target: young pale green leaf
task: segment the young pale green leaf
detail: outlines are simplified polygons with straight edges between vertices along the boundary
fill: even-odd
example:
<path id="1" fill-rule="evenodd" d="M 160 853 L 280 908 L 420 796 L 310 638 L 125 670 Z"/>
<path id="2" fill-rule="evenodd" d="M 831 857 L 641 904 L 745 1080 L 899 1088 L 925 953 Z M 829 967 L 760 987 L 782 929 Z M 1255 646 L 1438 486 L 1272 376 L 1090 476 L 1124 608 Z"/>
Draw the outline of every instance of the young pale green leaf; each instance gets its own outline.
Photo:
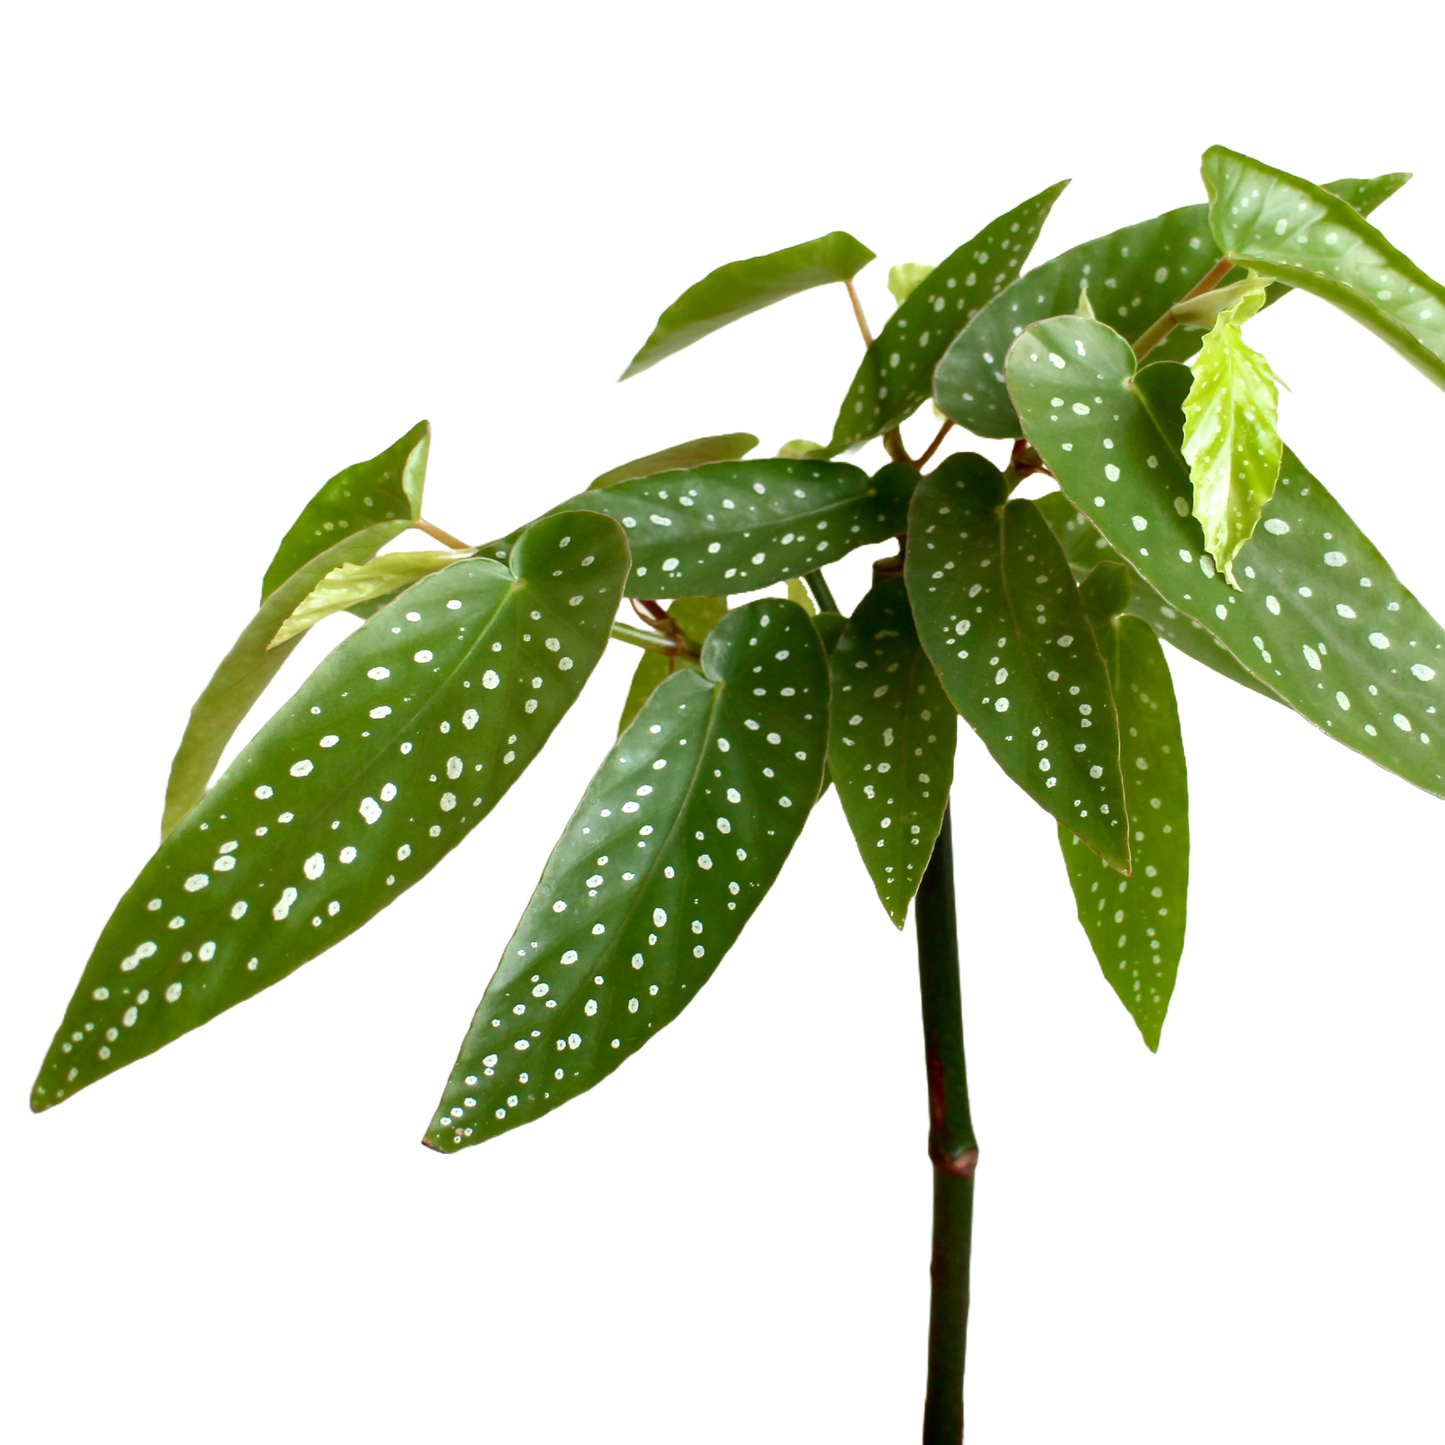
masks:
<path id="1" fill-rule="evenodd" d="M 980 437 L 1020 437 L 1023 433 L 1005 384 L 1002 362 L 1013 340 L 1033 321 L 1078 312 L 1081 289 L 1087 283 L 1093 310 L 1132 343 L 1210 272 L 1221 258 L 1209 229 L 1209 206 L 1196 203 L 1078 245 L 1028 272 L 987 305 L 958 337 L 938 365 L 934 378 L 934 399 L 945 414 Z M 1365 212 L 1381 203 L 1409 178 L 1399 174 L 1367 180 L 1339 180 L 1329 188 Z M 1152 360 L 1183 360 L 1199 348 L 1199 333 L 1177 330 L 1150 355 Z M 1270 305 L 1289 289 L 1275 286 L 1269 298 Z"/>
<path id="2" fill-rule="evenodd" d="M 804 438 L 797 438 L 784 443 L 777 452 L 777 457 L 791 459 L 806 458 L 825 455 L 825 449 L 820 444 Z"/>
<path id="3" fill-rule="evenodd" d="M 1052 206 L 1068 181 L 1052 186 L 997 219 L 935 267 L 895 311 L 867 351 L 840 410 L 829 447 L 830 455 L 849 450 L 896 427 L 929 398 L 934 370 L 951 343 L 980 310 L 1017 277 Z"/>
<path id="4" fill-rule="evenodd" d="M 268 647 L 274 648 L 305 632 L 325 617 L 369 601 L 378 600 L 454 563 L 470 558 L 475 553 L 470 549 L 462 551 L 432 551 L 382 554 L 360 564 L 344 563 L 326 574 L 283 623 Z"/>
<path id="5" fill-rule="evenodd" d="M 1080 589 L 1103 653 L 1118 714 L 1133 863 L 1132 877 L 1123 879 L 1061 824 L 1058 835 L 1081 922 L 1105 976 L 1135 1021 L 1148 1047 L 1155 1052 L 1175 983 L 1185 934 L 1189 847 L 1187 777 L 1178 713 L 1166 658 L 1152 630 L 1136 617 L 1125 615 L 1134 573 L 1117 563 L 1103 563 Z"/>
<path id="6" fill-rule="evenodd" d="M 955 711 L 919 642 L 902 574 L 875 574 L 872 587 L 844 629 L 832 657 L 832 700 L 828 761 L 848 822 L 883 906 L 901 930 L 939 833 L 952 782 L 957 730 Z"/>
<path id="7" fill-rule="evenodd" d="M 1191 471 L 1193 510 L 1204 533 L 1204 545 L 1218 567 L 1236 588 L 1232 563 L 1253 533 L 1278 481 L 1283 446 L 1278 430 L 1278 381 L 1266 359 L 1243 340 L 1242 324 L 1264 304 L 1264 290 L 1247 291 L 1234 305 L 1218 316 L 1193 366 L 1193 384 L 1183 406 L 1185 421 L 1181 452 Z"/>
<path id="8" fill-rule="evenodd" d="M 828 675 L 814 624 L 791 602 L 765 598 L 730 612 L 707 640 L 701 672 L 680 672 L 659 687 L 605 760 L 564 833 L 483 997 L 424 1142 L 451 1153 L 531 1121 L 598 1083 L 695 998 L 775 879 L 818 793 L 827 738 Z"/>
<path id="9" fill-rule="evenodd" d="M 263 600 L 310 561 L 335 545 L 346 534 L 386 522 L 403 521 L 409 524 L 420 517 L 431 430 L 425 420 L 376 457 L 351 466 L 334 476 L 313 496 L 284 537 L 264 577 L 262 591 Z"/>
<path id="10" fill-rule="evenodd" d="M 667 471 L 694 467 L 714 462 L 740 459 L 758 445 L 758 438 L 745 432 L 698 438 L 637 459 L 602 474 L 591 483 L 589 489 L 607 488 L 622 482 Z"/>
<path id="11" fill-rule="evenodd" d="M 919 285 L 934 271 L 935 267 L 930 264 L 914 263 L 902 263 L 891 268 L 888 277 L 888 288 L 897 305 L 902 305 Z"/>
<path id="12" fill-rule="evenodd" d="M 1388 241 L 1352 207 L 1323 188 L 1219 145 L 1206 151 L 1201 169 L 1210 197 L 1210 225 L 1222 253 L 1262 274 L 1283 280 L 1331 302 L 1384 339 L 1438 385 L 1445 386 L 1445 289 Z"/>
<path id="13" fill-rule="evenodd" d="M 1127 874 L 1129 858 L 1117 725 L 1104 666 L 1065 556 L 1034 502 L 1008 499 L 1005 479 L 990 463 L 975 454 L 955 454 L 919 485 L 911 513 L 905 576 L 920 639 L 951 701 L 1013 781 L 1113 865 Z"/>
<path id="14" fill-rule="evenodd" d="M 625 540 L 615 523 L 598 515 L 575 514 L 539 522 L 520 539 L 511 569 L 478 558 L 423 580 L 334 650 L 146 864 L 104 928 L 35 1086 L 31 1106 L 42 1110 L 171 1041 L 282 978 L 357 928 L 423 876 L 489 812 L 541 747 L 577 695 L 605 647 L 628 565 Z"/>
<path id="15" fill-rule="evenodd" d="M 1222 642 L 1197 621 L 1173 608 L 1135 573 L 1127 602 L 1127 613 L 1144 621 L 1160 638 L 1225 677 L 1279 703 L 1279 695 L 1241 666 Z M 1081 582 L 1103 562 L 1127 565 L 1123 557 L 1108 543 L 1088 517 L 1078 511 L 1063 493 L 1054 491 L 1036 502 L 1064 549 L 1077 582 Z"/>
<path id="16" fill-rule="evenodd" d="M 847 232 L 837 231 L 803 244 L 722 266 L 688 289 L 660 315 L 656 327 L 619 379 L 625 380 L 726 325 L 756 311 L 817 286 L 850 281 L 875 255 Z"/>
<path id="17" fill-rule="evenodd" d="M 1169 605 L 1214 632 L 1244 667 L 1325 732 L 1428 792 L 1445 797 L 1445 735 L 1437 721 L 1445 699 L 1445 633 L 1394 575 L 1388 564 L 1329 493 L 1286 448 L 1279 484 L 1258 531 L 1236 559 L 1242 591 L 1230 587 L 1205 552 L 1199 523 L 1190 514 L 1190 477 L 1179 451 L 1189 370 L 1171 362 L 1147 367 L 1135 379 L 1133 354 L 1125 340 L 1098 322 L 1059 317 L 1026 330 L 1008 357 L 1009 388 L 1033 442 L 1071 500 Z"/>

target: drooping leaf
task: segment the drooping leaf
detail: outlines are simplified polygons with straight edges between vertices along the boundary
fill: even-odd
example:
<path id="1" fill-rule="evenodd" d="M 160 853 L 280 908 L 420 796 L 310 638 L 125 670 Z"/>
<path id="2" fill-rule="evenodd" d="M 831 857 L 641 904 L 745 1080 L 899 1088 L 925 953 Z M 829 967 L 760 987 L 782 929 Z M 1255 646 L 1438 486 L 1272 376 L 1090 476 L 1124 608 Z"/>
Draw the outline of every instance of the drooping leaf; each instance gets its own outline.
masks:
<path id="1" fill-rule="evenodd" d="M 101 934 L 35 1086 L 31 1106 L 42 1110 L 158 1048 L 275 982 L 347 935 L 422 877 L 486 815 L 536 754 L 579 692 L 606 644 L 627 567 L 626 541 L 613 521 L 577 513 L 540 522 L 520 539 L 511 570 L 482 559 L 464 562 L 424 580 L 335 649 L 146 864 Z"/>
<path id="2" fill-rule="evenodd" d="M 1264 304 L 1263 289 L 1248 292 L 1218 317 L 1193 365 L 1193 384 L 1183 406 L 1185 421 L 1181 451 L 1191 470 L 1193 509 L 1203 531 L 1205 548 L 1234 586 L 1233 561 L 1254 531 L 1275 488 L 1279 474 L 1283 446 L 1278 430 L 1278 381 L 1266 359 L 1243 340 L 1242 324 Z"/>
<path id="3" fill-rule="evenodd" d="M 847 282 L 875 257 L 873 253 L 846 232 L 837 231 L 800 245 L 722 266 L 691 287 L 661 314 L 654 330 L 622 375 L 623 381 L 735 320 L 819 285 Z"/>
<path id="4" fill-rule="evenodd" d="M 951 702 L 982 739 L 1005 772 L 1040 804 L 1122 872 L 1130 868 L 1117 728 L 1106 672 L 1065 556 L 1034 502 L 1009 500 L 1003 476 L 976 454 L 955 454 L 919 485 L 911 513 L 905 575 L 919 636 Z"/>
<path id="5" fill-rule="evenodd" d="M 1197 621 L 1171 607 L 1136 573 L 1128 596 L 1127 613 L 1144 621 L 1163 640 L 1234 682 L 1279 703 L 1279 695 L 1241 666 L 1222 642 Z M 1128 565 L 1084 514 L 1078 511 L 1062 492 L 1053 492 L 1037 500 L 1037 504 L 1068 556 L 1076 581 L 1080 583 L 1099 565 L 1105 562 Z"/>
<path id="6" fill-rule="evenodd" d="M 349 466 L 332 478 L 313 496 L 284 537 L 263 579 L 262 601 L 307 563 L 333 547 L 342 537 L 379 523 L 402 521 L 410 523 L 420 517 L 431 433 L 429 423 L 423 421 L 385 451 L 368 461 Z"/>
<path id="7" fill-rule="evenodd" d="M 830 455 L 851 449 L 901 423 L 931 395 L 933 371 L 951 343 L 984 306 L 1016 278 L 1052 205 L 1068 181 L 1052 186 L 998 218 L 940 263 L 895 311 L 867 351 L 840 410 L 829 447 Z"/>
<path id="8" fill-rule="evenodd" d="M 1319 186 L 1217 145 L 1206 151 L 1201 169 L 1211 198 L 1210 223 L 1220 252 L 1264 275 L 1287 281 L 1334 304 L 1388 342 L 1434 382 L 1445 387 L 1445 288 L 1396 248 L 1355 209 Z"/>
<path id="9" fill-rule="evenodd" d="M 897 305 L 902 305 L 912 293 L 936 268 L 931 264 L 913 263 L 902 263 L 891 268 L 888 277 L 888 288 Z"/>
<path id="10" fill-rule="evenodd" d="M 790 602 L 765 598 L 731 611 L 708 639 L 701 672 L 679 672 L 657 689 L 595 775 L 554 852 L 476 1013 L 425 1142 L 448 1153 L 530 1122 L 596 1084 L 680 1012 L 709 978 L 777 876 L 818 792 L 827 737 L 827 670 L 813 623 Z"/>
<path id="11" fill-rule="evenodd" d="M 590 484 L 590 490 L 610 487 L 622 482 L 677 469 L 690 468 L 714 462 L 740 459 L 758 445 L 758 438 L 745 432 L 698 438 L 631 461 L 602 474 Z"/>
<path id="12" fill-rule="evenodd" d="M 1179 452 L 1189 372 L 1173 362 L 1145 367 L 1135 379 L 1133 353 L 1122 338 L 1098 322 L 1063 317 L 1031 326 L 1009 354 L 1010 390 L 1037 448 L 1072 501 L 1173 609 L 1197 620 L 1222 640 L 1239 662 L 1296 710 L 1337 739 L 1432 794 L 1445 796 L 1445 733 L 1438 727 L 1438 709 L 1445 704 L 1445 635 L 1330 494 L 1286 448 L 1280 481 L 1260 527 L 1236 560 L 1242 591 L 1230 588 L 1203 550 L 1200 524 L 1190 515 L 1188 471 Z"/>
<path id="13" fill-rule="evenodd" d="M 1156 1051 L 1175 982 L 1185 934 L 1189 847 L 1187 776 L 1178 713 L 1166 659 L 1153 631 L 1138 618 L 1124 614 L 1135 573 L 1121 565 L 1106 562 L 1095 569 L 1081 591 L 1103 653 L 1118 714 L 1133 863 L 1132 877 L 1123 879 L 1061 824 L 1059 838 L 1080 919 L 1106 979 L 1129 1011 L 1151 1051 Z"/>
<path id="14" fill-rule="evenodd" d="M 360 565 L 344 563 L 326 574 L 283 623 L 268 647 L 274 648 L 305 632 L 326 616 L 375 600 L 409 586 L 422 578 L 474 555 L 472 549 L 462 551 L 432 551 L 382 554 Z"/>
<path id="15" fill-rule="evenodd" d="M 902 573 L 875 574 L 872 587 L 844 629 L 832 658 L 832 701 L 828 760 L 844 811 L 881 903 L 901 930 L 938 836 L 952 783 L 957 717 L 918 638 Z"/>
<path id="16" fill-rule="evenodd" d="M 958 337 L 938 365 L 934 379 L 934 398 L 942 411 L 978 437 L 1020 437 L 1023 433 L 1005 385 L 1003 363 L 1010 344 L 1032 322 L 1078 311 L 1081 287 L 1088 284 L 1091 303 L 1099 318 L 1133 342 L 1201 280 L 1222 258 L 1209 229 L 1209 206 L 1196 203 L 1078 245 L 1028 272 L 988 304 Z M 1334 181 L 1329 189 L 1365 212 L 1380 204 L 1409 178 L 1398 174 L 1367 180 Z M 1151 354 L 1150 360 L 1183 360 L 1199 348 L 1200 333 L 1179 329 Z M 1289 288 L 1273 287 L 1267 304 L 1275 303 Z"/>

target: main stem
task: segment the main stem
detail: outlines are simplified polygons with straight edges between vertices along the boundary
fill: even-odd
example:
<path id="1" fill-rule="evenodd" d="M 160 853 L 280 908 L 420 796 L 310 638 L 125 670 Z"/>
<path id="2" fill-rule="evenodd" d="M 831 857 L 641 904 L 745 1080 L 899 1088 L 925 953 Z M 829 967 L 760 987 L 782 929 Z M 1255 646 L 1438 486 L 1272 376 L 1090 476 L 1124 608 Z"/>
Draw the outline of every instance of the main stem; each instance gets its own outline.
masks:
<path id="1" fill-rule="evenodd" d="M 963 1038 L 950 812 L 945 812 L 942 827 L 916 897 L 915 910 L 930 1113 L 929 1153 L 935 1175 L 931 1274 L 932 1286 L 923 1445 L 956 1445 L 963 1440 L 963 1401 L 974 1184 L 978 1150 L 970 1114 Z"/>

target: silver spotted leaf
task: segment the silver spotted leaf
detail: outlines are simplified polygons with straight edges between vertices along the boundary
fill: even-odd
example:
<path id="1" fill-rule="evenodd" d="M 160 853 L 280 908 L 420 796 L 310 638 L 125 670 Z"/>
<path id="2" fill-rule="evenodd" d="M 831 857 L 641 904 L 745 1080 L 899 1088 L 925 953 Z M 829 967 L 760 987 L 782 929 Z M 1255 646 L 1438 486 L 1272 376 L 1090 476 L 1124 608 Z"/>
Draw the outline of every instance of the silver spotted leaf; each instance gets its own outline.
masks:
<path id="1" fill-rule="evenodd" d="M 33 1090 L 32 1108 L 46 1109 L 270 986 L 356 929 L 427 873 L 489 812 L 530 762 L 577 696 L 607 643 L 627 567 L 626 542 L 615 523 L 597 515 L 577 514 L 540 521 L 518 542 L 512 570 L 486 560 L 463 562 L 423 580 L 338 646 L 161 846 L 117 906 L 95 947 Z"/>
<path id="2" fill-rule="evenodd" d="M 1096 315 L 1133 343 L 1176 302 L 1203 279 L 1222 257 L 1210 231 L 1208 204 L 1197 204 L 1177 209 L 1081 244 L 1029 271 L 985 307 L 954 342 L 938 364 L 934 378 L 934 398 L 941 411 L 979 437 L 1020 437 L 1023 433 L 1004 381 L 1003 360 L 1014 339 L 1034 321 L 1075 313 L 1084 284 Z M 1328 189 L 1365 213 L 1382 202 L 1409 178 L 1398 173 L 1369 180 L 1334 181 Z M 1182 360 L 1200 348 L 1200 332 L 1178 329 L 1150 357 L 1155 360 Z M 1275 286 L 1268 300 L 1271 305 L 1289 289 Z"/>
<path id="3" fill-rule="evenodd" d="M 881 902 L 895 925 L 901 929 L 938 837 L 952 782 L 957 733 L 956 714 L 918 638 L 902 573 L 875 573 L 872 587 L 846 625 L 833 653 L 829 767 L 852 833 Z"/>
<path id="4" fill-rule="evenodd" d="M 1158 637 L 1225 677 L 1278 703 L 1278 694 L 1242 667 L 1221 641 L 1197 621 L 1171 607 L 1136 573 L 1127 601 L 1127 612 L 1148 624 Z M 1079 584 L 1102 562 L 1127 565 L 1084 513 L 1079 512 L 1062 492 L 1050 492 L 1036 502 L 1064 549 Z"/>
<path id="5" fill-rule="evenodd" d="M 700 671 L 678 672 L 655 691 L 600 767 L 555 849 L 476 1013 L 424 1142 L 449 1153 L 532 1121 L 598 1083 L 684 1008 L 711 975 L 775 880 L 818 794 L 827 740 L 828 678 L 823 650 L 811 620 L 793 602 L 764 598 L 730 612 L 708 637 Z"/>
<path id="6" fill-rule="evenodd" d="M 1105 670 L 1065 554 L 1034 502 L 1008 499 L 1004 477 L 977 454 L 955 454 L 920 484 L 912 506 L 905 574 L 918 633 L 951 702 L 982 739 L 1007 775 L 1111 864 L 1127 874 L 1129 855 L 1117 725 Z"/>
<path id="7" fill-rule="evenodd" d="M 1102 563 L 1081 588 L 1108 671 L 1120 725 L 1122 763 L 1131 838 L 1132 876 L 1123 879 L 1061 824 L 1059 839 L 1081 923 L 1107 981 L 1130 1013 L 1150 1050 L 1155 1052 L 1174 987 L 1185 934 L 1189 853 L 1187 774 L 1178 712 L 1167 662 L 1157 638 L 1145 622 L 1125 614 L 1135 573 L 1118 563 Z"/>
<path id="8" fill-rule="evenodd" d="M 934 268 L 909 292 L 867 351 L 840 410 L 828 449 L 829 455 L 852 449 L 900 424 L 931 396 L 934 370 L 952 342 L 977 313 L 1017 277 L 1055 200 L 1069 182 L 1059 182 L 999 217 Z"/>
<path id="9" fill-rule="evenodd" d="M 689 468 L 713 462 L 740 459 L 758 445 L 758 438 L 752 434 L 739 433 L 709 436 L 694 439 L 639 458 L 612 469 L 597 477 L 590 485 L 590 489 L 606 488 L 628 480 L 683 468 Z"/>
<path id="10" fill-rule="evenodd" d="M 1207 626 L 1255 677 L 1331 736 L 1427 791 L 1445 797 L 1445 734 L 1438 714 L 1445 701 L 1445 633 L 1397 578 L 1385 560 L 1320 482 L 1286 448 L 1279 483 L 1254 535 L 1235 560 L 1242 591 L 1229 587 L 1204 551 L 1202 532 L 1190 513 L 1191 481 L 1179 450 L 1189 371 L 1173 362 L 1147 366 L 1135 378 L 1133 354 L 1126 341 L 1100 322 L 1060 317 L 1031 327 L 1009 353 L 1010 389 L 1034 444 L 1073 503 L 1171 608 Z"/>
<path id="11" fill-rule="evenodd" d="M 615 518 L 626 530 L 634 564 L 626 595 L 650 598 L 702 597 L 757 590 L 819 568 L 858 547 L 882 541 L 906 529 L 909 498 L 918 474 L 908 467 L 890 463 L 872 477 L 850 464 L 821 460 L 775 458 L 718 463 L 631 480 L 602 490 L 584 492 L 562 504 L 553 514 L 576 510 L 596 511 Z M 490 556 L 506 556 L 509 540 L 483 549 Z"/>

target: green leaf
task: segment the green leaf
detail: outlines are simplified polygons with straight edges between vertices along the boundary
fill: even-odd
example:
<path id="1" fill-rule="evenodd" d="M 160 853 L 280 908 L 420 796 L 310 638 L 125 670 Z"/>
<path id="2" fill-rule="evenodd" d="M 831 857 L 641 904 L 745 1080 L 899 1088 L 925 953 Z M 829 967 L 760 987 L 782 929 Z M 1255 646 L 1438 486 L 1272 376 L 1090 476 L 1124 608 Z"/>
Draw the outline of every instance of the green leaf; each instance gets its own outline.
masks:
<path id="1" fill-rule="evenodd" d="M 1283 446 L 1278 430 L 1278 381 L 1266 359 L 1243 340 L 1241 324 L 1260 309 L 1264 300 L 1263 288 L 1244 294 L 1235 305 L 1219 315 L 1193 366 L 1193 384 L 1183 406 L 1185 422 L 1181 451 L 1191 470 L 1193 509 L 1203 529 L 1205 548 L 1234 587 L 1233 561 L 1252 535 L 1278 481 Z"/>
<path id="2" fill-rule="evenodd" d="M 1144 622 L 1126 614 L 1133 570 L 1105 562 L 1090 577 L 1081 591 L 1103 653 L 1119 719 L 1133 863 L 1132 877 L 1123 879 L 1060 824 L 1059 839 L 1082 924 L 1106 979 L 1129 1011 L 1151 1051 L 1156 1051 L 1175 982 L 1185 934 L 1189 847 L 1187 776 L 1177 708 L 1167 663 L 1156 636 Z"/>
<path id="3" fill-rule="evenodd" d="M 1034 321 L 1076 312 L 1085 283 L 1097 315 L 1132 342 L 1206 276 L 1221 258 L 1209 230 L 1209 206 L 1198 204 L 1174 210 L 1076 246 L 1028 272 L 987 305 L 959 336 L 936 368 L 934 396 L 941 411 L 980 437 L 1020 437 L 1023 433 L 1005 385 L 1002 362 L 1013 340 Z M 1368 181 L 1340 180 L 1329 188 L 1363 209 L 1371 209 L 1393 194 L 1408 177 L 1393 174 Z M 1199 348 L 1199 334 L 1179 329 L 1151 354 L 1152 360 L 1183 360 Z M 1275 287 L 1269 305 L 1289 289 Z"/>
<path id="4" fill-rule="evenodd" d="M 1206 151 L 1201 172 L 1210 195 L 1210 223 L 1220 252 L 1266 276 L 1287 281 L 1334 304 L 1388 342 L 1439 386 L 1445 386 L 1445 287 L 1426 274 L 1350 206 L 1321 187 L 1218 145 Z"/>
<path id="5" fill-rule="evenodd" d="M 825 449 L 818 443 L 806 439 L 798 438 L 785 443 L 779 448 L 777 456 L 781 458 L 806 458 L 825 455 Z"/>
<path id="6" fill-rule="evenodd" d="M 830 455 L 854 448 L 900 424 L 930 396 L 934 370 L 952 341 L 985 305 L 1016 278 L 1055 200 L 1069 182 L 1063 181 L 1052 186 L 998 218 L 940 263 L 895 311 L 867 351 L 840 410 L 829 447 Z"/>
<path id="7" fill-rule="evenodd" d="M 812 622 L 791 602 L 763 598 L 730 612 L 707 641 L 702 672 L 679 672 L 657 689 L 595 775 L 553 854 L 476 1013 L 425 1143 L 449 1153 L 530 1122 L 598 1083 L 698 994 L 776 878 L 819 790 L 827 735 L 827 669 Z"/>
<path id="8" fill-rule="evenodd" d="M 645 651 L 639 661 L 625 701 L 618 728 L 619 735 L 628 727 L 656 688 L 679 668 L 698 669 L 698 660 L 680 651 L 674 658 L 659 652 Z M 688 642 L 700 652 L 707 637 L 728 610 L 727 597 L 677 598 L 667 610 L 682 630 Z"/>
<path id="9" fill-rule="evenodd" d="M 952 781 L 957 729 L 955 711 L 918 639 L 902 574 L 875 574 L 872 587 L 845 627 L 832 658 L 832 700 L 828 761 L 846 817 L 881 902 L 896 926 L 901 930 L 940 831 Z"/>
<path id="10" fill-rule="evenodd" d="M 360 565 L 344 563 L 326 574 L 284 622 L 268 647 L 274 648 L 303 633 L 325 617 L 404 589 L 422 578 L 475 555 L 471 548 L 463 551 L 431 551 L 379 555 Z"/>
<path id="11" fill-rule="evenodd" d="M 650 476 L 666 471 L 693 467 L 713 462 L 740 459 L 758 445 L 758 438 L 745 432 L 698 438 L 637 459 L 604 473 L 592 482 L 589 489 L 602 489 L 636 478 Z"/>
<path id="12" fill-rule="evenodd" d="M 313 496 L 284 537 L 264 576 L 262 600 L 309 562 L 331 548 L 343 535 L 384 522 L 404 521 L 409 524 L 420 517 L 431 430 L 425 420 L 386 450 L 368 461 L 350 466 L 332 478 Z"/>
<path id="13" fill-rule="evenodd" d="M 836 231 L 801 245 L 722 266 L 688 289 L 660 315 L 656 327 L 619 379 L 625 380 L 726 325 L 756 311 L 817 286 L 850 281 L 875 255 L 847 232 Z"/>
<path id="14" fill-rule="evenodd" d="M 1286 448 L 1279 485 L 1254 536 L 1238 555 L 1236 570 L 1245 590 L 1230 588 L 1203 549 L 1203 534 L 1190 512 L 1190 476 L 1180 454 L 1182 402 L 1191 381 L 1187 369 L 1169 362 L 1147 367 L 1135 379 L 1133 354 L 1125 340 L 1098 322 L 1061 318 L 1034 325 L 1017 342 L 1007 361 L 1011 392 L 1035 445 L 1071 500 L 1172 608 L 1208 627 L 1255 677 L 1331 736 L 1434 795 L 1445 796 L 1445 734 L 1438 725 L 1438 710 L 1445 702 L 1445 633 L 1394 575 L 1388 564 L 1328 492 Z"/>
<path id="15" fill-rule="evenodd" d="M 357 928 L 428 872 L 497 802 L 542 746 L 577 694 L 605 647 L 627 568 L 626 542 L 614 522 L 579 514 L 539 521 L 519 542 L 512 570 L 478 558 L 423 580 L 334 650 L 146 864 L 101 934 L 35 1086 L 31 1106 L 43 1110 L 205 1022 L 283 977 Z"/>
<path id="16" fill-rule="evenodd" d="M 954 454 L 920 484 L 912 508 L 905 573 L 919 635 L 951 702 L 982 739 L 1004 771 L 1043 807 L 1121 871 L 1130 869 L 1117 726 L 1105 670 L 1066 558 L 1035 503 L 1020 499 L 1008 501 L 1004 477 L 976 454 Z"/>
<path id="17" fill-rule="evenodd" d="M 936 269 L 933 265 L 917 263 L 902 263 L 891 268 L 888 277 L 888 288 L 897 305 L 902 305 L 919 285 Z"/>
<path id="18" fill-rule="evenodd" d="M 1231 680 L 1279 703 L 1280 699 L 1274 691 L 1242 667 L 1220 640 L 1195 620 L 1176 611 L 1136 573 L 1129 595 L 1127 613 L 1144 621 L 1164 641 Z M 1107 542 L 1087 516 L 1079 512 L 1062 492 L 1053 492 L 1037 500 L 1037 504 L 1068 556 L 1076 581 L 1080 583 L 1102 562 L 1127 565 L 1124 558 Z"/>
<path id="19" fill-rule="evenodd" d="M 846 625 L 847 619 L 837 612 L 823 611 L 813 615 L 812 620 L 822 643 L 825 655 L 830 663 Z M 823 781 L 818 795 L 820 799 L 833 784 L 831 767 L 825 765 Z"/>
<path id="20" fill-rule="evenodd" d="M 168 767 L 160 801 L 159 838 L 165 838 L 204 796 L 239 730 L 303 642 L 299 635 L 273 648 L 271 639 L 323 576 L 348 562 L 363 562 L 411 529 L 409 519 L 361 527 L 306 561 L 256 608 L 214 667 L 189 708 Z"/>

